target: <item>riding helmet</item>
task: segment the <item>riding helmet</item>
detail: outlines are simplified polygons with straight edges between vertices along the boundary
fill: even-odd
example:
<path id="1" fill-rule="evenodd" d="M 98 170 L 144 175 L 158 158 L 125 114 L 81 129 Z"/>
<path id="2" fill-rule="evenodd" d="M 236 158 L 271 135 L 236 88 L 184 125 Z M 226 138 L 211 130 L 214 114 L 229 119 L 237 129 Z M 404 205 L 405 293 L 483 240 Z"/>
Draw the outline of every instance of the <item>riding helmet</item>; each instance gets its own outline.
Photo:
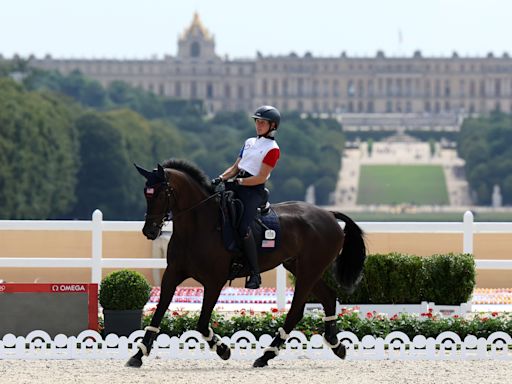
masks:
<path id="1" fill-rule="evenodd" d="M 251 118 L 256 119 L 260 119 L 275 123 L 275 125 L 274 129 L 277 129 L 279 125 L 281 117 L 279 112 L 278 109 L 272 106 L 259 106 L 254 113 L 251 117 Z"/>

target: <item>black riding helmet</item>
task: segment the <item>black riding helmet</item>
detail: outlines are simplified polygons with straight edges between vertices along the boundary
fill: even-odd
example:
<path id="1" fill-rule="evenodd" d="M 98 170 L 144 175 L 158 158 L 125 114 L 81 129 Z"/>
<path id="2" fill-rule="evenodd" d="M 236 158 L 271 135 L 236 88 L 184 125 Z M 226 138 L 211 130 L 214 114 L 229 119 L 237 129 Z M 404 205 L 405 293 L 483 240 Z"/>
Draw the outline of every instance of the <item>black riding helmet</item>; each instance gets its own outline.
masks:
<path id="1" fill-rule="evenodd" d="M 279 110 L 272 106 L 262 106 L 258 108 L 250 118 L 256 119 L 260 119 L 275 123 L 275 126 L 270 129 L 269 134 L 278 128 L 281 118 Z"/>

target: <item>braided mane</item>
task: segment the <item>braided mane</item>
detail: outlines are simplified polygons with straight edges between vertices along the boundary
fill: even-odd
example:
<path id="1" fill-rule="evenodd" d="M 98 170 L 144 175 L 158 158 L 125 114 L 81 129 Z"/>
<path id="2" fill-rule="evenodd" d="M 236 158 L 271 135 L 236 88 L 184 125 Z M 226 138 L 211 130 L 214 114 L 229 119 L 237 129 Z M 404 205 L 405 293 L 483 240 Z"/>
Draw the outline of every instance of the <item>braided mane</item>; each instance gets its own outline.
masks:
<path id="1" fill-rule="evenodd" d="M 192 178 L 200 185 L 210 194 L 214 194 L 214 189 L 209 178 L 201 169 L 191 162 L 181 159 L 169 159 L 164 161 L 162 165 L 164 168 L 168 168 L 177 170 L 187 174 Z"/>

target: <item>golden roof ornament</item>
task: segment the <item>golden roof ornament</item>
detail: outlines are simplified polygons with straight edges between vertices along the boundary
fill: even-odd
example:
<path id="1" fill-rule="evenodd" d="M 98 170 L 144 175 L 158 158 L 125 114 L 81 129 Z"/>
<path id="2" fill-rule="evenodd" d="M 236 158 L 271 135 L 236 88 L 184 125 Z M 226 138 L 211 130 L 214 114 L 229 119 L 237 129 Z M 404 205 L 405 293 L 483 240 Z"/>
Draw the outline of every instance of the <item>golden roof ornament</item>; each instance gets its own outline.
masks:
<path id="1" fill-rule="evenodd" d="M 205 40 L 212 40 L 212 36 L 203 24 L 199 17 L 198 13 L 194 11 L 194 14 L 192 22 L 189 27 L 185 29 L 180 38 L 181 40 L 185 39 L 192 34 L 197 31 L 198 33 L 202 35 Z"/>

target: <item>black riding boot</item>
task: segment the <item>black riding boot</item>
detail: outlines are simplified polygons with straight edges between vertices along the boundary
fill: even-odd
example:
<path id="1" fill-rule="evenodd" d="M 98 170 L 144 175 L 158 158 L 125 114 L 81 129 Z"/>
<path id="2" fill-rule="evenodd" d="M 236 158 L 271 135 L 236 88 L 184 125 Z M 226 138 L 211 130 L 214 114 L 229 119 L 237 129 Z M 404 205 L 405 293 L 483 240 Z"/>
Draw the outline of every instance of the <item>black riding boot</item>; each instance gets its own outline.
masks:
<path id="1" fill-rule="evenodd" d="M 245 283 L 245 288 L 256 289 L 260 287 L 261 282 L 261 278 L 259 272 L 258 256 L 257 253 L 256 244 L 251 230 L 249 230 L 247 234 L 243 239 L 243 246 L 245 255 L 249 262 L 250 269 L 251 271 L 249 280 Z"/>

